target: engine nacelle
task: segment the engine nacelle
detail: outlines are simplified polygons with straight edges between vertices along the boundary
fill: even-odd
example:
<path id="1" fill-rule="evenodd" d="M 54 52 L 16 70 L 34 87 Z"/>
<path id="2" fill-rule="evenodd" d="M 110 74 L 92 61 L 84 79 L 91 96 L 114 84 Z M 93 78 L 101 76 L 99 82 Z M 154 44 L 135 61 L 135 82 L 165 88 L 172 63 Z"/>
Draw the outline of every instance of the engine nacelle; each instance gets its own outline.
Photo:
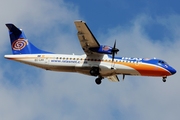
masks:
<path id="1" fill-rule="evenodd" d="M 89 48 L 91 51 L 99 53 L 112 54 L 112 47 L 106 45 L 102 45 L 99 47 Z"/>

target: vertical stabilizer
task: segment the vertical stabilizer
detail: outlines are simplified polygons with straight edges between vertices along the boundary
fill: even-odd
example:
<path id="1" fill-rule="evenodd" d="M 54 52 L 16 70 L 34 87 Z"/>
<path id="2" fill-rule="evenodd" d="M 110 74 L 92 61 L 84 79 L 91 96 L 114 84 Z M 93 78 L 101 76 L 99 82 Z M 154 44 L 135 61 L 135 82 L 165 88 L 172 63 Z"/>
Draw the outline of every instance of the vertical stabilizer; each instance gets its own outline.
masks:
<path id="1" fill-rule="evenodd" d="M 31 43 L 28 40 L 22 30 L 18 28 L 15 25 L 11 24 L 6 24 L 6 25 L 9 30 L 9 32 L 11 44 L 13 54 L 47 54 L 49 53 L 50 55 L 50 52 L 48 52 L 41 50 L 37 48 Z"/>

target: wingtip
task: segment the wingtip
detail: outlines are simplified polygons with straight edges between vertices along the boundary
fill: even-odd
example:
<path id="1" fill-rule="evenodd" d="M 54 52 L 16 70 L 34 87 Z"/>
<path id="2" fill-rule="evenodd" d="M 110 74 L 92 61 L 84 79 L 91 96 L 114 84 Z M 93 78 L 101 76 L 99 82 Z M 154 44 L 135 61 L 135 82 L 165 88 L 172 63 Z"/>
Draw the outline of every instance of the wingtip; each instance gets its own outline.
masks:
<path id="1" fill-rule="evenodd" d="M 76 22 L 74 23 L 80 22 L 84 23 L 86 22 L 81 20 L 77 20 L 73 22 Z"/>

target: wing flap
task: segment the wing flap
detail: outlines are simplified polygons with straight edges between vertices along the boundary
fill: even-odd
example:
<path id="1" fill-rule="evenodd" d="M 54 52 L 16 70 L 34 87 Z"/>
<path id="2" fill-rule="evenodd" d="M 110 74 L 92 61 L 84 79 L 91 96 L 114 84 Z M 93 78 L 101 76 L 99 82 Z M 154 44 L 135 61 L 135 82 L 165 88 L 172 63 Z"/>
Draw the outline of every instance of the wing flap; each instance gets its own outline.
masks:
<path id="1" fill-rule="evenodd" d="M 117 76 L 118 75 L 114 75 L 113 76 L 109 76 L 106 78 L 110 81 L 117 82 L 119 82 L 119 80 Z"/>

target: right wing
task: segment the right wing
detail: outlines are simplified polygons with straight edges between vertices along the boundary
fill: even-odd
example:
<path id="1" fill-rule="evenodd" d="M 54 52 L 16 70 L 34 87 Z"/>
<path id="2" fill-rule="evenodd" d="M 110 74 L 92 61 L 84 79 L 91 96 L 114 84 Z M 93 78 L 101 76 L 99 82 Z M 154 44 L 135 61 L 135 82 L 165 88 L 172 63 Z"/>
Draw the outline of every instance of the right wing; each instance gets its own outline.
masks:
<path id="1" fill-rule="evenodd" d="M 88 49 L 91 48 L 96 47 L 100 47 L 100 45 L 90 30 L 87 25 L 84 21 L 74 21 L 75 24 L 78 31 L 77 35 L 78 37 L 82 48 L 86 54 L 86 55 L 90 55 L 94 53 L 90 50 Z"/>

